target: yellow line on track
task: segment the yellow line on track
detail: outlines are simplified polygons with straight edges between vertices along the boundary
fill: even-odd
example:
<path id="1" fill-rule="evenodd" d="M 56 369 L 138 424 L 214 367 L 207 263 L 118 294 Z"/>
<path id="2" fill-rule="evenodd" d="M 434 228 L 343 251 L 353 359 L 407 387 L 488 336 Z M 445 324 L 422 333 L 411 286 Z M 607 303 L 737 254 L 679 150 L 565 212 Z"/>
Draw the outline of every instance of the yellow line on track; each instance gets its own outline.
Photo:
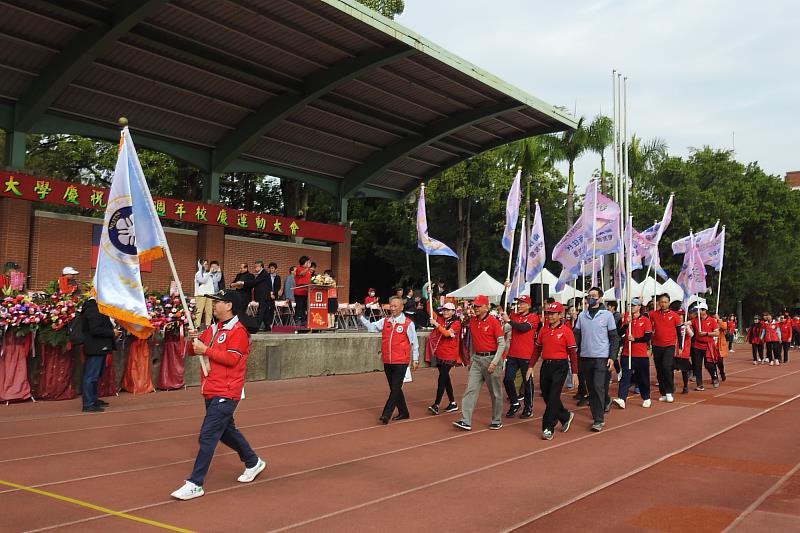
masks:
<path id="1" fill-rule="evenodd" d="M 97 511 L 109 515 L 149 525 L 158 528 L 181 533 L 193 533 L 192 530 L 186 529 L 156 521 L 121 512 L 65 496 L 3 480 L 0 480 L 0 484 L 9 487 L 58 500 L 77 505 L 81 507 Z"/>

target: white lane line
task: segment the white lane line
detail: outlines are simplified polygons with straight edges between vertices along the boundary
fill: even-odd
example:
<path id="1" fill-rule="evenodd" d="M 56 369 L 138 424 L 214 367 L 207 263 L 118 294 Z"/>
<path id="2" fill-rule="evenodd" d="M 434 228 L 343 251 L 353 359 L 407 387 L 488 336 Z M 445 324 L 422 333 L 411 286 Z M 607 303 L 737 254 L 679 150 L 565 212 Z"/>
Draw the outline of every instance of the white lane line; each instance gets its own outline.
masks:
<path id="1" fill-rule="evenodd" d="M 773 494 L 796 473 L 800 470 L 800 461 L 788 472 L 783 476 L 748 507 L 733 521 L 721 533 L 730 533 L 748 516 L 753 512 L 765 501 Z"/>

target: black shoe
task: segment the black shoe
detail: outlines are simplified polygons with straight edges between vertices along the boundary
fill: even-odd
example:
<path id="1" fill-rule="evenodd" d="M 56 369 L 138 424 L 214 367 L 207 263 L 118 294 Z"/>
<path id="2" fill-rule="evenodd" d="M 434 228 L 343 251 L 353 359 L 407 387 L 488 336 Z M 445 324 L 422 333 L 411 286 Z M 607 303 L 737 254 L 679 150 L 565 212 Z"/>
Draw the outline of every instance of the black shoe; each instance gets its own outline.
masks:
<path id="1" fill-rule="evenodd" d="M 589 404 L 589 399 L 584 397 L 577 402 L 577 406 L 585 406 Z"/>
<path id="2" fill-rule="evenodd" d="M 612 402 L 610 400 L 604 407 L 604 411 L 605 413 L 609 413 L 611 409 Z"/>
<path id="3" fill-rule="evenodd" d="M 471 426 L 465 422 L 460 420 L 452 423 L 454 426 L 465 431 L 469 431 L 471 430 Z"/>
<path id="4" fill-rule="evenodd" d="M 455 412 L 459 409 L 457 404 L 454 402 L 450 402 L 444 410 L 445 413 Z"/>
<path id="5" fill-rule="evenodd" d="M 521 419 L 524 419 L 531 418 L 533 415 L 532 409 L 524 409 L 521 415 L 520 416 Z"/>
<path id="6" fill-rule="evenodd" d="M 104 412 L 105 410 L 104 408 L 97 405 L 90 405 L 92 406 L 84 407 L 82 408 L 82 412 Z"/>
<path id="7" fill-rule="evenodd" d="M 681 394 L 688 394 L 689 392 L 689 391 L 688 387 L 683 387 Z"/>
<path id="8" fill-rule="evenodd" d="M 383 425 L 388 424 L 389 420 L 389 418 L 385 416 L 381 416 L 380 418 L 379 416 L 379 420 Z"/>
<path id="9" fill-rule="evenodd" d="M 104 408 L 110 405 L 109 404 L 109 403 L 104 401 L 100 399 L 97 399 L 94 405 L 99 406 Z"/>
<path id="10" fill-rule="evenodd" d="M 410 418 L 410 415 L 408 414 L 399 414 L 391 418 L 394 421 L 396 421 L 408 419 Z"/>
<path id="11" fill-rule="evenodd" d="M 428 409 L 432 414 L 437 415 L 439 414 L 439 406 L 436 404 L 434 404 L 430 406 L 429 405 Z"/>
<path id="12" fill-rule="evenodd" d="M 723 371 L 723 373 L 721 373 L 721 381 L 726 381 L 726 375 Z"/>
<path id="13" fill-rule="evenodd" d="M 510 418 L 515 416 L 515 415 L 519 410 L 522 406 L 518 403 L 514 404 L 511 404 L 507 413 L 506 412 L 506 417 Z"/>
<path id="14" fill-rule="evenodd" d="M 489 427 L 490 430 L 498 430 L 502 428 L 504 424 L 500 423 L 491 423 Z"/>

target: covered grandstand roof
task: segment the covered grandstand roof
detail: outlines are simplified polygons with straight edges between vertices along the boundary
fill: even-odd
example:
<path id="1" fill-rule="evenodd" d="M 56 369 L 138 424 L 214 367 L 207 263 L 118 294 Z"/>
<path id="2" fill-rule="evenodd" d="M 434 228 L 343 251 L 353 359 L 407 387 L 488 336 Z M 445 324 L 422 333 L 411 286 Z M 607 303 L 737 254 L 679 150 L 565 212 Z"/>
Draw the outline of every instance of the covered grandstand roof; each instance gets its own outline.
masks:
<path id="1" fill-rule="evenodd" d="M 572 117 L 511 86 L 353 0 L 145 0 L 124 2 L 109 0 L 0 0 L 0 128 L 31 133 L 69 133 L 109 139 L 118 139 L 117 117 L 127 116 L 138 145 L 174 155 L 210 172 L 254 171 L 306 181 L 340 197 L 365 196 L 401 197 L 443 170 L 484 150 L 522 138 L 574 128 Z"/>

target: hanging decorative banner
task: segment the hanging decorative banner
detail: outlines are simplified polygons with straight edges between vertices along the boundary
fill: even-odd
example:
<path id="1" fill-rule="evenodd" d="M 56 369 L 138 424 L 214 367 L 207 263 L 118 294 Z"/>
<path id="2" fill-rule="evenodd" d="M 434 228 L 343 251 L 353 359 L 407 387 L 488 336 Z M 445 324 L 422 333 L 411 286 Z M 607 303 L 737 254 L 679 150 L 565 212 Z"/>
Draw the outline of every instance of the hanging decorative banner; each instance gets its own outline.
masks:
<path id="1" fill-rule="evenodd" d="M 156 212 L 160 218 L 198 224 L 219 226 L 274 235 L 294 236 L 336 243 L 344 241 L 344 227 L 340 226 L 240 210 L 218 205 L 155 197 L 153 199 Z M 109 188 L 89 186 L 53 179 L 0 171 L 0 196 L 19 199 L 89 209 L 106 210 Z"/>

